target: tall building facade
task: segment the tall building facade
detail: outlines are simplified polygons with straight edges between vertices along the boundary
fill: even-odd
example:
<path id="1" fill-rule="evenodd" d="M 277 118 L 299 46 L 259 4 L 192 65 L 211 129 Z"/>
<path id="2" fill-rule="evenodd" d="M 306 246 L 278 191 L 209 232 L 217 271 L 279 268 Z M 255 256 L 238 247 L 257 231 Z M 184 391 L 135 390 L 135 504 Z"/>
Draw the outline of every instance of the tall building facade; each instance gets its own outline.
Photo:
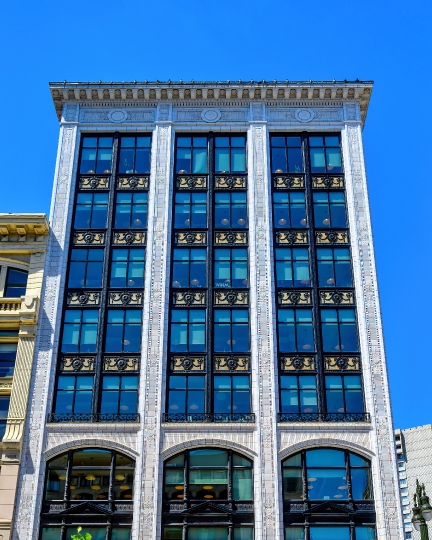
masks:
<path id="1" fill-rule="evenodd" d="M 12 522 L 19 466 L 22 459 L 22 449 L 33 359 L 47 245 L 48 241 L 48 220 L 44 214 L 1 214 L 0 213 L 0 453 L 0 540 L 9 540 Z"/>
<path id="2" fill-rule="evenodd" d="M 26 459 L 21 470 L 13 539 L 69 540 L 79 527 L 95 540 L 158 539 L 175 540 L 322 540 L 400 540 L 403 536 L 392 425 L 362 145 L 362 129 L 372 89 L 371 82 L 252 83 L 53 83 L 50 88 L 61 125 L 51 213 L 52 234 L 47 257 L 43 315 L 32 377 L 33 396 L 24 446 Z"/>
<path id="3" fill-rule="evenodd" d="M 406 429 L 396 429 L 395 434 L 397 458 L 400 494 L 405 534 L 405 538 L 420 540 L 421 536 L 420 532 L 415 530 L 411 522 L 412 517 L 413 499 L 416 492 L 416 484 L 417 480 L 425 486 L 427 494 L 432 495 L 432 424 L 425 425 Z M 426 522 L 429 530 L 429 536 L 432 536 L 432 526 L 430 522 Z"/>

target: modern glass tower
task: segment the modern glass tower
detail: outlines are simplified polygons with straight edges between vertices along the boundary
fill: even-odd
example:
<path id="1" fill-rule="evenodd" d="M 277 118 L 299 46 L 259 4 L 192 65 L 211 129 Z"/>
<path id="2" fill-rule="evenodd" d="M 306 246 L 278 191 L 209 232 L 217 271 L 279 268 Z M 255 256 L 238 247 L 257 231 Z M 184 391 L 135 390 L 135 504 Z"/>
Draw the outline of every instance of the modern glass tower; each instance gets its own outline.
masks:
<path id="1" fill-rule="evenodd" d="M 51 92 L 61 125 L 51 212 L 51 237 L 47 257 L 41 326 L 32 376 L 32 392 L 19 481 L 13 539 L 67 540 L 81 528 L 95 540 L 399 540 L 403 538 L 392 423 L 362 145 L 362 130 L 372 90 L 372 82 L 185 82 L 181 83 L 51 83 Z"/>

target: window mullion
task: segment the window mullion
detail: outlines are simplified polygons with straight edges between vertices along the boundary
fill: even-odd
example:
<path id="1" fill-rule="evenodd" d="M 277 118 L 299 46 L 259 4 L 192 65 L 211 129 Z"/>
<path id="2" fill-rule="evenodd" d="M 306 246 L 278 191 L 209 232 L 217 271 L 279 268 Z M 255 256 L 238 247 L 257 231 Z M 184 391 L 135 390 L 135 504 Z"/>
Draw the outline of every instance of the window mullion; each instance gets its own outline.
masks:
<path id="1" fill-rule="evenodd" d="M 208 211 L 207 224 L 208 228 L 207 257 L 207 273 L 208 277 L 207 286 L 207 336 L 206 373 L 206 413 L 214 413 L 213 394 L 214 394 L 213 373 L 213 345 L 214 341 L 213 330 L 214 313 L 213 298 L 213 287 L 214 283 L 213 279 L 214 239 L 214 190 L 215 150 L 215 141 L 213 132 L 208 132 L 208 182 L 207 203 Z"/>

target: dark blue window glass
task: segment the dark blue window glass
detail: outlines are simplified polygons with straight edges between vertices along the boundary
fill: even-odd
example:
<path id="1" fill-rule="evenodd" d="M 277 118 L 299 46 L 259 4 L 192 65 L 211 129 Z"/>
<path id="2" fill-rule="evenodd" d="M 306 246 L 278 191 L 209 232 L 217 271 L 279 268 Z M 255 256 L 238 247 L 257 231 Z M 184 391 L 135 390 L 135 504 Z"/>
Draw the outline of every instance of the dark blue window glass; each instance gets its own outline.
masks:
<path id="1" fill-rule="evenodd" d="M 6 428 L 8 412 L 10 401 L 10 396 L 0 396 L 0 439 L 1 441 L 4 436 Z"/>
<path id="2" fill-rule="evenodd" d="M 138 388 L 138 376 L 134 375 L 114 376 L 116 375 L 107 375 L 103 377 L 102 386 L 101 413 L 126 414 L 137 413 Z"/>
<path id="3" fill-rule="evenodd" d="M 62 352 L 80 353 L 89 352 L 96 352 L 96 345 L 98 326 L 98 310 L 66 310 L 64 320 L 62 343 Z"/>
<path id="4" fill-rule="evenodd" d="M 317 248 L 318 281 L 319 280 L 319 287 L 353 287 L 350 254 L 348 248 Z"/>
<path id="5" fill-rule="evenodd" d="M 194 137 L 177 137 L 176 164 L 176 172 L 179 174 L 189 173 L 196 174 L 202 174 L 207 173 L 207 137 L 194 136 Z"/>
<path id="6" fill-rule="evenodd" d="M 303 228 L 307 226 L 306 214 L 305 197 L 304 193 L 300 192 L 278 192 L 273 194 L 273 201 L 274 223 L 275 228 Z"/>
<path id="7" fill-rule="evenodd" d="M 277 136 L 275 137 L 271 137 L 271 147 L 272 169 L 272 173 L 298 173 L 303 171 L 303 166 L 301 142 L 301 138 L 294 136 L 282 137 L 284 136 Z"/>
<path id="8" fill-rule="evenodd" d="M 247 310 L 214 310 L 214 352 L 249 352 L 249 319 Z"/>
<path id="9" fill-rule="evenodd" d="M 74 414 L 91 412 L 91 408 L 93 392 L 93 375 L 62 375 L 58 377 L 55 412 L 58 413 Z"/>
<path id="10" fill-rule="evenodd" d="M 215 228 L 228 228 L 241 229 L 247 227 L 246 193 L 242 192 L 238 193 L 223 192 L 225 193 L 215 193 Z"/>
<path id="11" fill-rule="evenodd" d="M 339 137 L 337 136 L 311 136 L 309 139 L 310 151 L 311 171 L 314 173 L 342 173 L 342 164 Z"/>
<path id="12" fill-rule="evenodd" d="M 236 248 L 232 249 L 228 248 L 216 248 L 214 252 L 214 257 L 215 261 L 214 268 L 214 286 L 220 288 L 228 288 L 232 287 L 239 288 L 245 288 L 249 286 L 248 277 L 248 257 L 246 249 Z"/>
<path id="13" fill-rule="evenodd" d="M 14 370 L 18 343 L 0 343 L 0 377 L 9 377 L 13 376 Z"/>
<path id="14" fill-rule="evenodd" d="M 278 316 L 279 352 L 298 352 L 313 351 L 314 345 L 312 323 L 312 311 L 309 309 L 278 309 Z"/>
<path id="15" fill-rule="evenodd" d="M 205 310 L 200 310 L 192 309 L 190 310 L 173 310 L 171 314 L 171 345 L 170 350 L 173 352 L 204 352 L 206 347 L 205 328 Z"/>
<path id="16" fill-rule="evenodd" d="M 177 248 L 173 250 L 173 267 L 172 286 L 175 288 L 185 288 L 189 287 L 194 288 L 201 288 L 207 286 L 206 271 L 206 248 Z"/>
<path id="17" fill-rule="evenodd" d="M 111 170 L 112 149 L 113 139 L 112 137 L 84 137 L 81 153 L 81 157 L 80 174 L 109 174 Z"/>
<path id="18" fill-rule="evenodd" d="M 151 136 L 140 136 L 136 137 L 128 136 L 120 139 L 119 172 L 128 174 L 139 173 L 143 173 L 145 174 L 150 172 L 150 156 Z"/>
<path id="19" fill-rule="evenodd" d="M 77 229 L 96 228 L 94 229 L 106 228 L 108 204 L 108 194 L 104 193 L 79 193 L 77 197 L 74 226 Z"/>
<path id="20" fill-rule="evenodd" d="M 325 352 L 357 352 L 358 348 L 356 322 L 355 311 L 352 309 L 322 309 L 321 314 L 323 346 Z"/>
<path id="21" fill-rule="evenodd" d="M 174 228 L 205 228 L 207 225 L 207 197 L 206 193 L 176 193 L 175 196 L 174 221 Z"/>
<path id="22" fill-rule="evenodd" d="M 316 228 L 347 228 L 347 222 L 345 200 L 344 192 L 315 192 L 313 195 L 314 217 L 314 224 Z"/>
<path id="23" fill-rule="evenodd" d="M 305 248 L 275 248 L 276 268 L 277 287 L 309 287 L 310 285 L 309 263 L 308 250 Z"/>
<path id="24" fill-rule="evenodd" d="M 325 376 L 327 412 L 334 413 L 360 413 L 364 412 L 363 396 L 361 378 L 359 375 L 349 375 L 343 376 L 337 375 Z"/>
<path id="25" fill-rule="evenodd" d="M 215 172 L 220 174 L 231 173 L 246 173 L 246 138 L 243 136 L 234 136 L 230 137 L 226 136 L 217 136 L 215 139 Z"/>
<path id="26" fill-rule="evenodd" d="M 68 287 L 73 288 L 82 288 L 86 287 L 91 288 L 101 288 L 103 267 L 104 249 L 72 249 L 69 265 L 69 274 Z"/>
<path id="27" fill-rule="evenodd" d="M 28 273 L 29 272 L 12 268 L 8 268 L 6 278 L 3 297 L 8 298 L 18 298 L 26 295 L 26 290 L 28 277 Z"/>
<path id="28" fill-rule="evenodd" d="M 111 264 L 110 285 L 111 287 L 134 288 L 143 288 L 144 284 L 145 256 L 145 249 L 141 248 L 123 249 L 112 249 Z"/>
<path id="29" fill-rule="evenodd" d="M 248 375 L 237 375 L 233 376 L 227 375 L 218 375 L 214 377 L 214 413 L 250 413 L 250 383 Z"/>
<path id="30" fill-rule="evenodd" d="M 107 317 L 107 322 L 105 344 L 105 352 L 140 352 L 141 340 L 141 320 L 142 312 L 137 310 L 108 310 Z"/>
<path id="31" fill-rule="evenodd" d="M 118 193 L 117 198 L 115 212 L 115 228 L 147 228 L 148 198 L 148 194 L 145 192 L 137 192 L 135 193 Z"/>
<path id="32" fill-rule="evenodd" d="M 303 376 L 291 375 L 281 375 L 280 379 L 281 397 L 281 413 L 314 413 L 318 412 L 316 378 L 314 375 Z"/>
<path id="33" fill-rule="evenodd" d="M 169 376 L 168 413 L 183 414 L 187 413 L 191 414 L 204 413 L 205 393 L 205 377 L 198 375 L 183 376 L 181 375 Z"/>

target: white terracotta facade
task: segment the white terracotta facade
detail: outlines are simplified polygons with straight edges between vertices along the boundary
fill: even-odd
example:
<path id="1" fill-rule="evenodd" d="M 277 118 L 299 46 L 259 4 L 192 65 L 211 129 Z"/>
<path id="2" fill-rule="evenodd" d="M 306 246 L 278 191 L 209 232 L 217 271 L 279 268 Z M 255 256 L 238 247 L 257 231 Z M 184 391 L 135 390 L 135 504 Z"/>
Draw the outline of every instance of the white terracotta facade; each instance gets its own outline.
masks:
<path id="1" fill-rule="evenodd" d="M 281 461 L 298 450 L 325 446 L 351 450 L 371 460 L 372 464 L 378 540 L 403 540 L 391 411 L 362 143 L 362 127 L 371 91 L 371 83 L 312 84 L 238 85 L 238 99 L 219 99 L 220 88 L 209 83 L 190 85 L 190 100 L 185 100 L 186 84 L 173 98 L 173 85 L 137 85 L 122 86 L 98 85 L 51 85 L 57 111 L 61 113 L 59 143 L 51 209 L 51 237 L 48 248 L 28 411 L 12 538 L 16 540 L 30 540 L 38 537 L 46 461 L 71 447 L 95 446 L 118 450 L 136 459 L 132 540 L 152 540 L 161 538 L 162 473 L 164 459 L 186 448 L 209 446 L 235 449 L 254 461 L 255 540 L 280 540 L 284 539 L 281 483 Z M 177 132 L 210 132 L 243 132 L 247 134 L 248 156 L 248 184 L 249 246 L 251 281 L 251 343 L 253 412 L 257 415 L 255 424 L 162 424 L 165 383 L 164 360 L 166 356 L 169 270 L 170 266 L 174 139 Z M 366 410 L 371 416 L 371 422 L 277 424 L 279 406 L 276 353 L 272 231 L 269 199 L 270 181 L 269 132 L 341 132 L 362 361 Z M 140 422 L 127 424 L 46 424 L 47 415 L 51 410 L 69 242 L 80 138 L 84 132 L 152 132 L 146 274 L 144 297 L 139 405 Z"/>

